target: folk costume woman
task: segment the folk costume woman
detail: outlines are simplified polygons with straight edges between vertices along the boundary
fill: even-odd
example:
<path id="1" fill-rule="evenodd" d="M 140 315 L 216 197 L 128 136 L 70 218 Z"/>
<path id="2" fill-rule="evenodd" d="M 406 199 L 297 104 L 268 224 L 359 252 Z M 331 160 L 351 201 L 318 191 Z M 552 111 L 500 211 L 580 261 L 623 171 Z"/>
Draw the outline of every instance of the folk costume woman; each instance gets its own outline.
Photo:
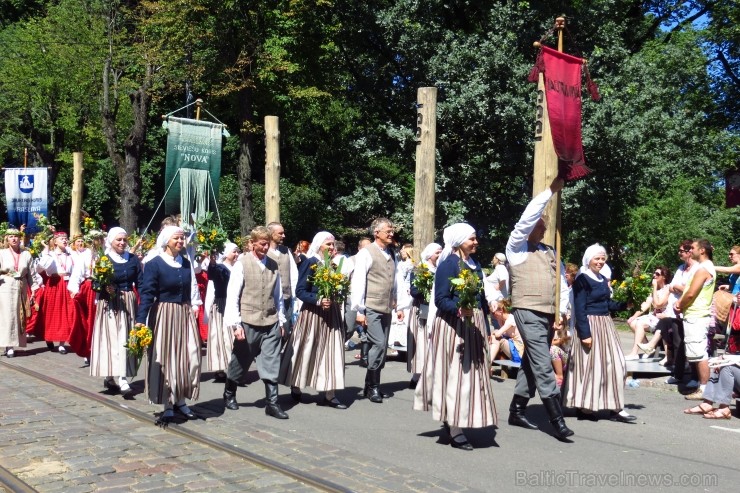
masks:
<path id="1" fill-rule="evenodd" d="M 332 234 L 323 230 L 315 235 L 304 260 L 298 266 L 299 270 L 296 295 L 302 302 L 300 312 L 294 328 L 287 343 L 287 348 L 284 356 L 281 383 L 291 386 L 291 396 L 298 402 L 301 397 L 301 388 L 309 386 L 325 394 L 320 404 L 346 410 L 346 406 L 335 397 L 335 389 L 344 389 L 344 329 L 341 312 L 344 304 L 339 301 L 319 297 L 319 289 L 311 280 L 317 266 L 323 265 L 326 252 L 329 258 L 333 257 L 335 240 Z M 289 360 L 290 366 L 286 367 Z"/>
<path id="2" fill-rule="evenodd" d="M 407 348 L 408 352 L 407 365 L 407 371 L 411 373 L 412 377 L 409 384 L 409 388 L 416 388 L 417 383 L 423 367 L 429 343 L 431 325 L 427 323 L 430 313 L 429 307 L 430 299 L 426 299 L 424 294 L 414 284 L 417 273 L 412 271 L 410 278 L 410 294 L 413 299 L 408 318 L 408 327 Z M 429 275 L 433 276 L 436 271 L 437 261 L 442 251 L 442 247 L 436 243 L 429 243 L 421 253 L 421 262 L 419 267 L 428 271 Z M 428 297 L 434 296 L 430 291 Z"/>
<path id="3" fill-rule="evenodd" d="M 91 376 L 104 377 L 104 387 L 114 392 L 120 391 L 125 398 L 130 397 L 131 391 L 128 379 L 136 374 L 136 358 L 129 354 L 124 346 L 128 343 L 129 332 L 135 325 L 137 302 L 135 288 L 141 285 L 143 278 L 142 266 L 137 256 L 127 251 L 128 237 L 127 233 L 123 228 L 113 227 L 107 235 L 105 255 L 110 259 L 113 266 L 113 275 L 110 284 L 100 287 L 96 305 L 95 320 L 93 328 L 90 369 Z"/>
<path id="4" fill-rule="evenodd" d="M 92 340 L 92 335 L 96 314 L 96 308 L 95 304 L 96 294 L 92 287 L 93 270 L 98 254 L 94 248 L 86 248 L 83 236 L 79 234 L 73 237 L 73 247 L 71 253 L 74 263 L 74 268 L 70 276 L 68 288 L 73 298 L 76 312 L 76 322 L 70 333 L 69 345 L 76 354 L 84 358 L 86 363 L 89 363 Z"/>
<path id="5" fill-rule="evenodd" d="M 26 343 L 25 330 L 26 319 L 30 316 L 29 291 L 33 293 L 38 289 L 31 271 L 33 260 L 29 252 L 21 249 L 21 231 L 12 228 L 5 231 L 4 238 L 6 243 L 5 248 L 0 249 L 0 349 L 5 348 L 5 355 L 9 358 L 15 357 L 14 347 L 25 347 Z"/>
<path id="6" fill-rule="evenodd" d="M 225 372 L 228 367 L 233 349 L 233 330 L 223 325 L 223 317 L 226 301 L 226 296 L 231 270 L 235 263 L 239 254 L 239 250 L 236 244 L 228 242 L 224 246 L 223 258 L 221 262 L 217 263 L 215 254 L 211 256 L 207 271 L 208 285 L 205 299 L 204 312 L 204 318 L 208 326 L 207 355 L 208 366 L 210 370 L 217 373 L 217 378 L 221 381 L 225 381 Z"/>
<path id="7" fill-rule="evenodd" d="M 68 249 L 68 238 L 66 232 L 56 231 L 49 250 L 40 258 L 36 268 L 44 280 L 44 294 L 39 303 L 39 318 L 36 323 L 35 334 L 38 338 L 43 338 L 50 349 L 54 349 L 54 342 L 59 342 L 58 351 L 61 355 L 68 353 L 64 345 L 68 341 L 71 330 L 75 323 L 76 312 L 72 296 L 68 289 L 68 284 L 74 265 L 74 261 Z"/>
<path id="8" fill-rule="evenodd" d="M 481 428 L 497 425 L 497 417 L 488 369 L 486 313 L 487 309 L 482 288 L 483 276 L 481 266 L 470 256 L 476 251 L 478 243 L 474 227 L 464 223 L 458 223 L 444 229 L 445 247 L 441 254 L 435 275 L 434 294 L 436 313 L 432 328 L 432 338 L 426 365 L 424 371 L 425 377 L 416 388 L 414 408 L 418 410 L 428 410 L 431 405 L 433 419 L 442 421 L 450 436 L 452 447 L 467 450 L 474 450 L 460 428 Z M 452 280 L 458 278 L 463 271 L 471 271 L 480 281 L 475 306 L 471 308 L 459 307 L 460 297 Z M 427 385 L 431 379 L 431 389 Z"/>
<path id="9" fill-rule="evenodd" d="M 158 421 L 165 424 L 173 420 L 175 410 L 189 420 L 198 418 L 186 404 L 186 399 L 197 400 L 199 394 L 200 372 L 200 339 L 196 318 L 201 302 L 191 264 L 185 255 L 185 232 L 177 226 L 166 226 L 160 233 L 157 240 L 158 255 L 147 262 L 140 291 L 140 302 L 136 318 L 136 327 L 148 325 L 153 331 L 153 340 L 148 352 L 148 371 L 146 381 L 147 392 L 150 402 L 164 405 L 164 412 Z"/>
<path id="10" fill-rule="evenodd" d="M 626 364 L 618 335 L 609 312 L 627 309 L 626 303 L 612 302 L 608 281 L 600 272 L 607 259 L 605 248 L 597 243 L 587 248 L 583 257 L 581 271 L 573 285 L 573 312 L 577 337 L 573 339 L 567 379 L 566 406 L 576 408 L 579 419 L 597 420 L 594 412 L 605 409 L 610 410 L 612 419 L 623 422 L 630 422 L 637 419 L 623 411 Z"/>

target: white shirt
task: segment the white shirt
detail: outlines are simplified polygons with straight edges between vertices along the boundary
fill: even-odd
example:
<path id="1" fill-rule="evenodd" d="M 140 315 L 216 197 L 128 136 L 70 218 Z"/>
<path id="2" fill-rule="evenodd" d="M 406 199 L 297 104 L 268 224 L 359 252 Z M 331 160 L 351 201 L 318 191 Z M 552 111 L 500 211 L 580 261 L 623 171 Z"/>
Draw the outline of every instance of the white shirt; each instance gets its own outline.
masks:
<path id="1" fill-rule="evenodd" d="M 240 300 L 242 295 L 249 294 L 243 292 L 244 280 L 244 274 L 242 262 L 237 261 L 232 268 L 229 283 L 227 287 L 227 291 L 226 302 L 223 319 L 223 323 L 225 327 L 236 326 L 241 326 Z M 282 289 L 280 276 L 278 271 L 277 278 L 273 292 L 273 297 L 278 312 L 279 324 L 283 326 L 286 322 L 282 300 Z M 265 270 L 266 256 L 260 260 L 251 252 L 245 255 L 251 256 L 252 261 L 257 262 L 261 270 Z"/>
<path id="2" fill-rule="evenodd" d="M 497 264 L 492 273 L 484 279 L 484 289 L 486 300 L 490 303 L 494 301 L 499 301 L 509 297 L 509 275 L 508 270 L 503 264 Z M 503 290 L 499 290 L 499 286 L 502 280 L 504 283 Z"/>
<path id="3" fill-rule="evenodd" d="M 520 264 L 527 260 L 528 252 L 528 238 L 542 215 L 546 206 L 553 194 L 549 187 L 547 189 L 535 196 L 526 208 L 511 234 L 507 242 L 506 249 L 506 254 L 507 260 L 511 266 Z M 565 277 L 565 268 L 561 261 L 560 298 L 560 313 L 565 315 L 569 302 L 569 289 Z M 541 244 L 536 248 L 543 251 L 547 250 L 545 246 Z"/>
<path id="4" fill-rule="evenodd" d="M 350 288 L 351 306 L 351 310 L 361 314 L 365 314 L 365 299 L 367 283 L 367 274 L 372 264 L 372 258 L 368 248 L 378 248 L 382 254 L 386 259 L 390 259 L 391 255 L 386 250 L 379 247 L 376 243 L 372 243 L 358 252 L 355 257 L 354 266 L 354 270 Z M 392 305 L 395 300 L 397 291 L 394 274 L 393 289 L 392 287 L 391 297 Z"/>

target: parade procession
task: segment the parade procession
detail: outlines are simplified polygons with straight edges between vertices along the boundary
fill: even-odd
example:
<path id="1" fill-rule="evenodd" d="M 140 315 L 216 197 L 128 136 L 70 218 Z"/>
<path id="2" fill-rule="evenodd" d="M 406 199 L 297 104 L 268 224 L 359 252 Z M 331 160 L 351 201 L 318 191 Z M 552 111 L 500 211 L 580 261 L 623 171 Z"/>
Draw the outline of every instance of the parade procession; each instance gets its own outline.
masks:
<path id="1" fill-rule="evenodd" d="M 734 2 L 603 2 L 535 4 L 510 2 L 324 2 L 171 3 L 62 0 L 14 3 L 0 19 L 0 45 L 9 55 L 0 65 L 4 206 L 0 228 L 0 491 L 400 491 L 646 490 L 730 491 L 740 481 L 740 466 L 733 459 L 740 430 L 740 153 L 737 36 L 725 29 L 740 13 Z"/>

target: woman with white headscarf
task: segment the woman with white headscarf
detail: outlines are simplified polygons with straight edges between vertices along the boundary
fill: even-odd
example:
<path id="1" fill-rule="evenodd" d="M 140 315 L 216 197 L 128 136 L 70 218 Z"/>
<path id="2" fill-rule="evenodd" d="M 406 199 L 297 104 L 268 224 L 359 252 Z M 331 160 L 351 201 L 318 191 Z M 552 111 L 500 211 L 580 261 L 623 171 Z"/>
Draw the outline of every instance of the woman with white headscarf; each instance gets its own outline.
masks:
<path id="1" fill-rule="evenodd" d="M 303 302 L 294 328 L 287 343 L 281 370 L 281 383 L 291 386 L 291 395 L 296 402 L 301 400 L 301 388 L 308 386 L 325 393 L 319 404 L 339 409 L 347 409 L 346 405 L 340 402 L 335 395 L 335 389 L 344 389 L 344 329 L 341 313 L 343 302 L 318 297 L 318 287 L 312 283 L 312 277 L 317 267 L 323 265 L 327 252 L 329 259 L 333 258 L 335 239 L 331 233 L 323 231 L 315 235 L 304 260 L 299 265 L 299 272 L 295 296 Z"/>
<path id="2" fill-rule="evenodd" d="M 217 262 L 216 254 L 211 255 L 207 270 L 208 283 L 206 293 L 204 307 L 204 321 L 208 324 L 207 356 L 208 366 L 211 371 L 216 372 L 215 381 L 225 381 L 226 377 L 225 371 L 228 367 L 233 349 L 233 331 L 222 323 L 226 302 L 226 294 L 231 272 L 239 254 L 238 246 L 228 241 L 224 246 L 222 260 Z"/>
<path id="3" fill-rule="evenodd" d="M 626 373 L 626 364 L 618 335 L 609 312 L 627 309 L 627 304 L 612 301 L 607 279 L 600 273 L 607 260 L 606 249 L 597 243 L 588 247 L 583 257 L 581 271 L 573 283 L 573 314 L 577 336 L 573 340 L 566 384 L 566 406 L 576 408 L 578 418 L 594 421 L 598 419 L 594 412 L 601 410 L 610 410 L 610 419 L 622 422 L 630 422 L 637 419 L 624 411 L 624 388 Z"/>
<path id="4" fill-rule="evenodd" d="M 132 394 L 128 379 L 136 375 L 136 362 L 134 357 L 129 355 L 125 347 L 128 341 L 129 331 L 134 327 L 137 304 L 135 289 L 140 286 L 142 279 L 142 268 L 138 257 L 127 252 L 128 236 L 124 228 L 114 227 L 107 233 L 105 255 L 110 259 L 113 266 L 113 276 L 110 284 L 101 288 L 97 295 L 97 301 L 92 336 L 90 363 L 90 376 L 104 377 L 104 387 L 110 392 L 120 392 L 126 398 L 130 398 Z"/>
<path id="5" fill-rule="evenodd" d="M 160 233 L 157 240 L 158 255 L 147 262 L 140 291 L 140 303 L 136 318 L 136 327 L 148 325 L 153 331 L 153 340 L 148 352 L 147 392 L 150 402 L 164 405 L 164 412 L 159 419 L 159 423 L 167 423 L 173 420 L 175 410 L 186 419 L 197 419 L 186 403 L 186 399 L 197 400 L 199 394 L 200 372 L 200 351 L 201 343 L 196 318 L 201 301 L 191 264 L 186 255 L 184 230 L 177 226 L 166 226 Z"/>
<path id="6" fill-rule="evenodd" d="M 430 317 L 430 311 L 429 306 L 433 293 L 429 293 L 427 297 L 413 284 L 416 274 L 412 270 L 410 278 L 410 294 L 413 300 L 408 318 L 407 357 L 407 371 L 411 373 L 412 377 L 409 384 L 409 388 L 416 388 L 425 360 L 429 344 L 430 328 L 427 323 Z M 425 266 L 433 276 L 436 271 L 438 259 L 442 251 L 442 247 L 436 243 L 429 243 L 422 252 L 420 265 Z"/>
<path id="7" fill-rule="evenodd" d="M 431 405 L 433 419 L 441 421 L 448 433 L 451 447 L 467 450 L 474 450 L 460 428 L 482 428 L 497 425 L 497 416 L 489 377 L 488 346 L 488 331 L 486 321 L 487 306 L 482 289 L 483 276 L 481 265 L 470 255 L 476 252 L 478 243 L 475 228 L 465 223 L 458 223 L 446 228 L 443 235 L 445 246 L 439 258 L 434 283 L 434 300 L 436 312 L 432 328 L 432 338 L 426 364 L 424 371 L 425 377 L 416 388 L 414 409 L 427 411 Z M 452 280 L 458 277 L 463 270 L 469 270 L 481 281 L 476 304 L 473 309 L 460 308 L 459 303 L 460 299 Z"/>

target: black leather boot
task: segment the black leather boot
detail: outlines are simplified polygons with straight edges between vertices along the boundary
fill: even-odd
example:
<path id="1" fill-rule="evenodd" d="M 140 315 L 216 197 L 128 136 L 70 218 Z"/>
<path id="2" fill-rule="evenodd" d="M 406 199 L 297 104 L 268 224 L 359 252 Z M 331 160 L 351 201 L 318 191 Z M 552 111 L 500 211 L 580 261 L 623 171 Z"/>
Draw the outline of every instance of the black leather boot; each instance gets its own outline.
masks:
<path id="1" fill-rule="evenodd" d="M 548 413 L 551 423 L 555 429 L 556 438 L 562 440 L 575 434 L 574 432 L 567 427 L 564 420 L 563 413 L 560 402 L 560 394 L 555 394 L 557 395 L 546 398 L 542 398 L 543 403 Z"/>
<path id="2" fill-rule="evenodd" d="M 278 387 L 277 383 L 265 381 L 266 401 L 265 414 L 280 419 L 287 419 L 289 418 L 288 414 L 284 412 L 277 401 L 278 395 Z"/>
<path id="3" fill-rule="evenodd" d="M 368 366 L 369 342 L 365 341 L 364 341 L 361 344 L 361 356 L 359 362 L 359 366 L 362 367 L 367 368 Z"/>
<path id="4" fill-rule="evenodd" d="M 383 399 L 391 398 L 391 394 L 384 393 L 379 387 L 381 378 L 381 369 L 377 369 L 374 373 L 374 382 L 378 389 L 379 394 L 380 394 Z"/>
<path id="5" fill-rule="evenodd" d="M 226 381 L 224 395 L 223 393 L 224 404 L 227 409 L 234 410 L 238 410 L 239 408 L 235 397 L 237 388 L 237 383 L 234 381 L 227 378 Z"/>
<path id="6" fill-rule="evenodd" d="M 526 407 L 529 399 L 518 395 L 514 394 L 512 401 L 509 408 L 510 413 L 508 419 L 508 423 L 511 425 L 533 430 L 539 427 L 527 420 L 525 413 Z"/>
<path id="7" fill-rule="evenodd" d="M 368 376 L 366 378 L 366 390 L 365 395 L 371 402 L 376 403 L 383 403 L 383 397 L 379 390 L 379 386 L 378 384 L 379 378 L 377 375 L 379 370 L 368 370 L 367 372 Z M 369 387 L 368 384 L 368 378 L 369 380 Z"/>

